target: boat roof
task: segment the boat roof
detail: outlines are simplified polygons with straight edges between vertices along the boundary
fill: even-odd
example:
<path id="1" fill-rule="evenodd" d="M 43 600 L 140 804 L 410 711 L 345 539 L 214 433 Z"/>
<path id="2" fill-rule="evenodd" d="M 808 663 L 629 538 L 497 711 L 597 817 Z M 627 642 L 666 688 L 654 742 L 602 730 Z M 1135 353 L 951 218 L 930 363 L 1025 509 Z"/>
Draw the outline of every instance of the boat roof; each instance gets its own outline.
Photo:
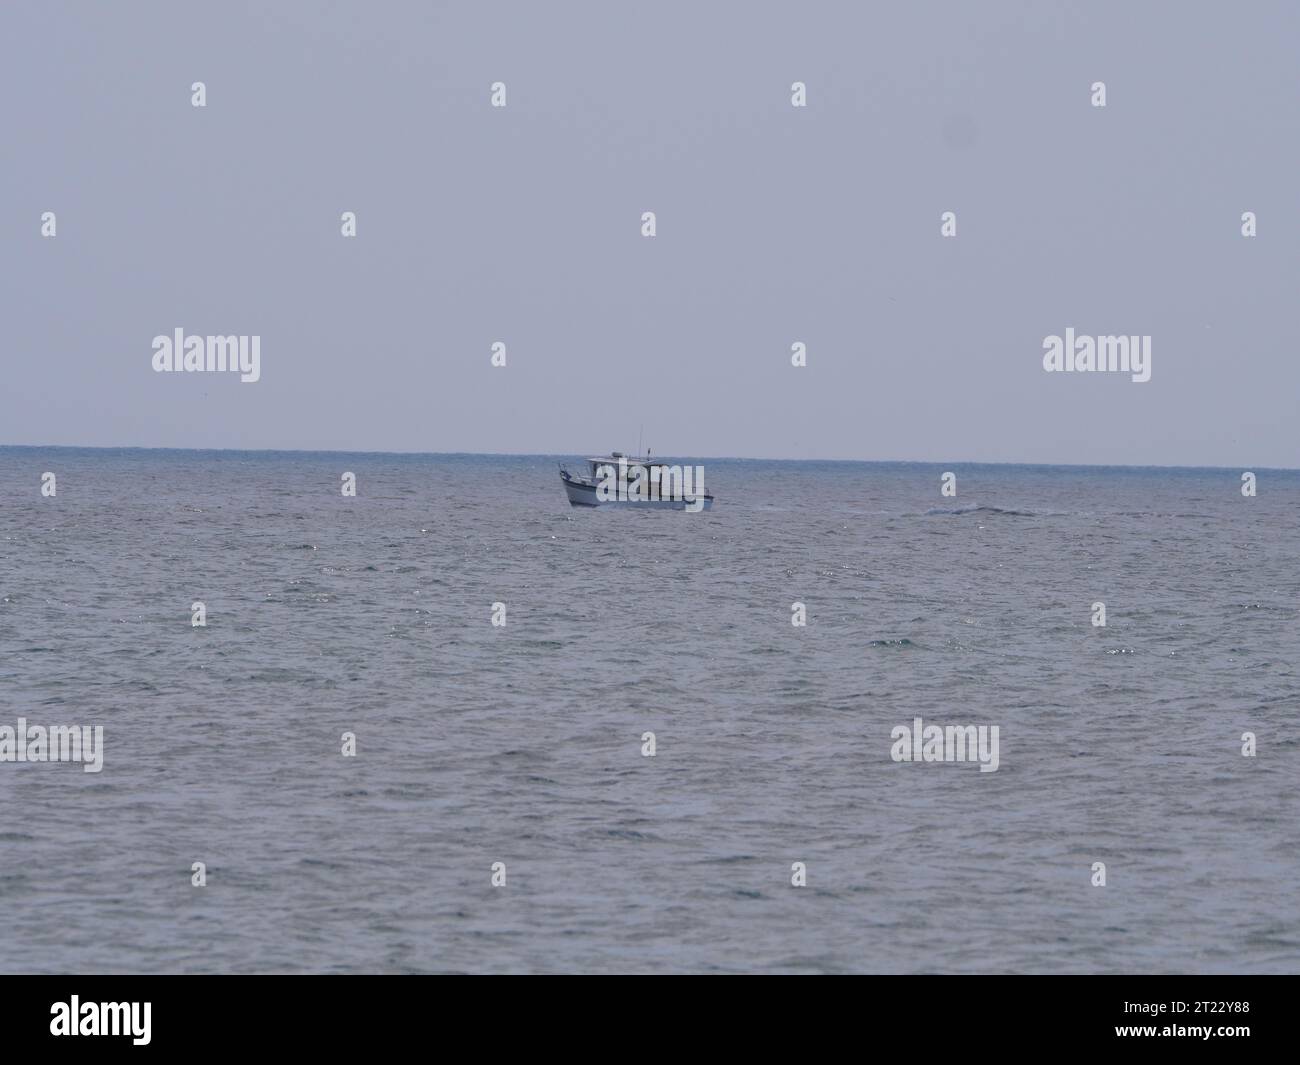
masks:
<path id="1" fill-rule="evenodd" d="M 629 466 L 658 466 L 669 465 L 666 461 L 649 458 L 641 459 L 615 452 L 608 456 L 598 457 L 590 457 L 586 460 L 593 465 L 617 465 L 621 458 Z"/>

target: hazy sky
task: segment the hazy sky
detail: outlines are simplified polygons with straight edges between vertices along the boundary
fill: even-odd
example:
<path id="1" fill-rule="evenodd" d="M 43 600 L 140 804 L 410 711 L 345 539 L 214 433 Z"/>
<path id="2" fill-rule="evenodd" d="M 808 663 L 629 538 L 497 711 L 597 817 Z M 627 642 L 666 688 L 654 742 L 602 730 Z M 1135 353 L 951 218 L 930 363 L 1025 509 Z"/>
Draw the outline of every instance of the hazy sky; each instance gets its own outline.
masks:
<path id="1" fill-rule="evenodd" d="M 1300 466 L 1296 305 L 1300 241 L 1300 5 L 1289 3 L 939 3 L 396 3 L 5 3 L 0 11 L 0 302 L 4 323 L 0 444 L 589 453 L 645 442 L 664 455 Z M 191 333 L 261 335 L 261 378 L 152 372 L 152 338 L 180 327 Z M 1151 334 L 1153 378 L 1044 372 L 1042 339 L 1069 327 L 1081 334 Z M 341 212 L 356 211 L 358 236 L 340 236 Z M 807 83 L 808 107 L 791 107 L 791 82 Z M 957 236 L 940 236 L 941 212 L 957 212 Z M 1256 212 L 1259 236 L 1241 236 L 1241 212 Z M 493 341 L 508 345 L 505 369 L 489 365 Z M 808 366 L 790 366 L 793 342 L 807 343 Z M 1092 82 L 1106 82 L 1107 107 L 1090 105 Z M 656 212 L 657 236 L 641 236 L 641 212 Z M 494 81 L 506 83 L 507 107 L 489 106 Z M 192 82 L 206 83 L 207 107 L 191 107 Z M 57 213 L 57 237 L 41 237 L 44 211 Z"/>

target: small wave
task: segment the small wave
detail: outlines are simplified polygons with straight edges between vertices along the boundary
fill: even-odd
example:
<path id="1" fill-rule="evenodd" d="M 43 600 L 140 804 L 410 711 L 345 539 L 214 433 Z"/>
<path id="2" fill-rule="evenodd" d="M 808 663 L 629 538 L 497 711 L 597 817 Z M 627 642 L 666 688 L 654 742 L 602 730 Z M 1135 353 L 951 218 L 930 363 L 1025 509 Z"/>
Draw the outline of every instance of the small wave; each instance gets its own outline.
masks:
<path id="1" fill-rule="evenodd" d="M 607 829 L 605 835 L 609 837 L 635 842 L 646 841 L 659 841 L 659 837 L 652 834 L 644 833 L 629 829 L 616 829 Z"/>
<path id="2" fill-rule="evenodd" d="M 909 638 L 900 638 L 898 639 L 879 639 L 870 641 L 868 646 L 877 647 L 910 647 L 915 645 Z"/>
<path id="3" fill-rule="evenodd" d="M 924 512 L 925 516 L 948 515 L 963 515 L 979 513 L 1004 515 L 1010 516 L 1036 517 L 1041 516 L 1036 512 L 1004 508 L 989 505 L 973 504 L 965 507 L 949 508 L 933 508 Z"/>

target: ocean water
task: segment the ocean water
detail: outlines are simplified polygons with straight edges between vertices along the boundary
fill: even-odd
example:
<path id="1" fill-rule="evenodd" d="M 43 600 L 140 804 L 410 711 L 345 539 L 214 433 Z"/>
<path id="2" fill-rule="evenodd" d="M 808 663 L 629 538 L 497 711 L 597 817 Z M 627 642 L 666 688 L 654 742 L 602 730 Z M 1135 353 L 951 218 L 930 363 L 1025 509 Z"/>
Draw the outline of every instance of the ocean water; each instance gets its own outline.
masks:
<path id="1" fill-rule="evenodd" d="M 1258 470 L 1258 497 L 1242 497 L 1239 471 L 704 460 L 716 507 L 707 514 L 570 509 L 551 458 L 0 448 L 0 724 L 102 725 L 103 772 L 68 764 L 0 762 L 0 971 L 9 972 L 859 972 L 1294 972 L 1300 970 L 1300 740 L 1297 733 L 1300 473 Z M 1000 765 L 893 761 L 891 731 L 920 717 L 926 724 L 999 726 Z M 940 497 L 943 470 L 957 473 L 957 497 Z M 342 472 L 357 473 L 358 497 L 341 497 Z M 39 495 L 43 471 L 57 473 L 56 497 Z M 207 627 L 190 626 L 192 602 L 206 603 Z M 806 862 L 807 886 L 791 886 L 793 862 Z M 356 734 L 357 757 L 342 757 L 342 733 Z M 191 886 L 193 862 L 206 863 L 206 887 Z M 807 627 L 791 625 L 793 602 L 806 604 Z M 1096 601 L 1106 603 L 1107 626 L 1090 624 Z M 1245 731 L 1257 735 L 1257 756 L 1242 756 Z M 1107 885 L 1093 887 L 1093 862 L 1105 862 Z M 642 733 L 655 733 L 656 755 L 642 756 Z"/>

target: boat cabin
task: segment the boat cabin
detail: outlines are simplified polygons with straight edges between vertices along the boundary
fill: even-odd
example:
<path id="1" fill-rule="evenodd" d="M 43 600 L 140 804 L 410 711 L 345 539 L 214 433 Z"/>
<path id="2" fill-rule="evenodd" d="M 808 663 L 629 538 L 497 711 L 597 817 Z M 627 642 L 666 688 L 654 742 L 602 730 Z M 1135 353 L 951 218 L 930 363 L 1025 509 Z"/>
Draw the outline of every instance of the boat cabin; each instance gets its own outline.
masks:
<path id="1" fill-rule="evenodd" d="M 600 481 L 602 468 L 609 467 L 616 477 L 620 461 L 626 464 L 627 476 L 629 480 L 633 479 L 638 468 L 644 470 L 643 477 L 648 477 L 652 480 L 658 480 L 658 476 L 652 476 L 650 471 L 663 468 L 668 464 L 657 461 L 651 461 L 648 455 L 645 460 L 630 458 L 622 453 L 615 451 L 608 456 L 588 458 L 589 472 L 592 481 Z"/>

